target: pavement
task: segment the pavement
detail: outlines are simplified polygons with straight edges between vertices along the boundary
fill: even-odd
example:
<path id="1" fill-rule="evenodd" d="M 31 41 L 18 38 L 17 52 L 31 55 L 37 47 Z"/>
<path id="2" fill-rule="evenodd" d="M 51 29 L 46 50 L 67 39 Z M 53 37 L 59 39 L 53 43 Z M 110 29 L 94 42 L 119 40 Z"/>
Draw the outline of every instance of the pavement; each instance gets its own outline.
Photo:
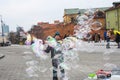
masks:
<path id="1" fill-rule="evenodd" d="M 46 55 L 49 57 L 45 60 L 41 60 L 43 59 L 36 57 L 34 53 L 32 51 L 30 46 L 18 45 L 11 45 L 13 46 L 1 47 L 0 48 L 0 52 L 1 56 L 2 54 L 6 56 L 4 58 L 0 60 L 0 80 L 52 80 L 52 68 L 50 54 Z M 117 46 L 112 46 L 113 43 L 114 45 L 117 43 L 111 42 L 111 48 L 107 50 L 105 46 L 106 42 L 96 43 L 92 43 L 84 42 L 82 46 L 78 46 L 80 47 L 80 51 L 76 52 L 74 52 L 76 56 L 77 55 L 76 59 L 77 59 L 74 63 L 74 60 L 69 62 L 69 65 L 73 65 L 70 70 L 66 70 L 65 73 L 66 71 L 67 78 L 69 78 L 69 80 L 83 80 L 87 77 L 89 73 L 94 72 L 100 69 L 102 69 L 106 66 L 113 67 L 120 66 L 120 49 L 117 49 Z M 71 56 L 73 55 L 71 52 Z M 106 53 L 109 52 L 111 53 Z"/>
<path id="2" fill-rule="evenodd" d="M 0 54 L 0 59 L 4 58 L 6 56 L 4 54 Z"/>
<path id="3" fill-rule="evenodd" d="M 95 46 L 106 46 L 107 42 L 103 41 L 95 43 L 94 42 Z M 117 43 L 113 41 L 110 41 L 110 46 L 117 46 Z"/>

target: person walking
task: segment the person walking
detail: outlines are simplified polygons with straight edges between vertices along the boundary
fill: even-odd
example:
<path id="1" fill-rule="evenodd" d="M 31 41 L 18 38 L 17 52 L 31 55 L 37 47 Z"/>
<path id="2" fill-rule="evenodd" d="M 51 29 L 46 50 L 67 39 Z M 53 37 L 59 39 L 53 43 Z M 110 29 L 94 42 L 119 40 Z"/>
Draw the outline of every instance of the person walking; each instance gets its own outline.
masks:
<path id="1" fill-rule="evenodd" d="M 88 42 L 89 43 L 90 43 L 91 35 L 89 32 L 86 37 Z"/>
<path id="2" fill-rule="evenodd" d="M 99 32 L 98 35 L 98 41 L 101 42 L 101 36 Z"/>
<path id="3" fill-rule="evenodd" d="M 99 42 L 99 37 L 98 33 L 95 33 L 95 43 Z"/>
<path id="4" fill-rule="evenodd" d="M 106 40 L 107 41 L 106 48 L 110 48 L 110 40 L 111 36 L 110 31 L 107 31 Z"/>
<path id="5" fill-rule="evenodd" d="M 106 41 L 107 31 L 105 29 L 104 34 L 104 43 Z"/>
<path id="6" fill-rule="evenodd" d="M 120 48 L 120 34 L 116 33 L 115 41 L 116 41 L 118 48 Z"/>

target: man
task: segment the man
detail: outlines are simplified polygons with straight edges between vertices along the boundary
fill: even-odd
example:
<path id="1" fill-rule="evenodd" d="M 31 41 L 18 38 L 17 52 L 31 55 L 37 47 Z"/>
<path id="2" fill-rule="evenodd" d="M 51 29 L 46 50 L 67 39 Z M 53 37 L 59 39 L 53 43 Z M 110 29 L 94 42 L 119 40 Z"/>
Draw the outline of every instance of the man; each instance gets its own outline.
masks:
<path id="1" fill-rule="evenodd" d="M 104 34 L 104 41 L 106 41 L 107 31 L 105 29 Z"/>
<path id="2" fill-rule="evenodd" d="M 110 31 L 107 31 L 107 34 L 106 39 L 107 43 L 106 48 L 110 48 L 110 40 L 111 36 Z"/>
<path id="3" fill-rule="evenodd" d="M 53 69 L 53 80 L 58 80 L 57 71 L 58 68 L 60 63 L 62 63 L 64 61 L 63 54 L 60 48 L 61 48 L 61 44 L 60 43 L 55 40 L 57 39 L 50 37 L 52 36 L 48 36 L 47 40 L 48 46 L 45 51 L 47 53 L 51 52 L 51 56 Z M 62 80 L 64 77 L 65 72 L 63 68 L 61 67 L 60 66 L 61 78 Z"/>
<path id="4" fill-rule="evenodd" d="M 119 49 L 120 47 L 120 34 L 116 33 L 116 35 L 115 40 L 118 46 Z"/>

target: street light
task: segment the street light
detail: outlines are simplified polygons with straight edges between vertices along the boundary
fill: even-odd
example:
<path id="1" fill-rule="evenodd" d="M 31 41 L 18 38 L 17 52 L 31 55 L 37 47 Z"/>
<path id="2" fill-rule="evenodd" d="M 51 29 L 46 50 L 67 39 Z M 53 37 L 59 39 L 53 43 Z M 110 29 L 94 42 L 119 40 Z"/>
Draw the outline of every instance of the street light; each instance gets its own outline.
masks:
<path id="1" fill-rule="evenodd" d="M 0 15 L 1 27 L 2 29 L 2 15 Z"/>

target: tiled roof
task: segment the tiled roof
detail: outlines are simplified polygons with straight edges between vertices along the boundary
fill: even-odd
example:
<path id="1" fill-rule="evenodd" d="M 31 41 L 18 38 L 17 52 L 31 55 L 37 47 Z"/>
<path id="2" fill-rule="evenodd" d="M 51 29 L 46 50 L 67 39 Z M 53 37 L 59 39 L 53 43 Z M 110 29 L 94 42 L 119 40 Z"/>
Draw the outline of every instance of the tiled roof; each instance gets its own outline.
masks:
<path id="1" fill-rule="evenodd" d="M 110 7 L 109 9 L 105 10 L 106 11 L 104 12 L 109 11 L 120 8 L 120 5 L 116 7 Z"/>
<path id="2" fill-rule="evenodd" d="M 106 10 L 105 9 L 105 13 L 107 11 L 109 11 L 120 8 L 120 2 L 113 2 L 113 6 Z"/>
<path id="3" fill-rule="evenodd" d="M 120 4 L 120 1 L 116 2 L 113 2 L 113 4 Z"/>
<path id="4" fill-rule="evenodd" d="M 65 9 L 64 11 L 64 15 L 73 14 L 78 14 L 80 12 L 82 14 L 83 14 L 88 10 L 86 9 L 81 9 L 77 8 L 73 8 L 71 9 Z M 103 7 L 99 8 L 90 8 L 93 10 L 100 9 L 98 10 L 104 11 L 110 8 L 111 7 Z"/>
<path id="5" fill-rule="evenodd" d="M 78 14 L 79 10 L 79 8 L 75 8 L 71 9 L 64 9 L 64 13 L 65 12 L 64 14 L 66 15 L 67 14 Z"/>
<path id="6" fill-rule="evenodd" d="M 100 11 L 104 11 L 110 8 L 111 7 L 103 7 L 99 8 L 93 8 L 94 10 L 99 9 Z"/>

